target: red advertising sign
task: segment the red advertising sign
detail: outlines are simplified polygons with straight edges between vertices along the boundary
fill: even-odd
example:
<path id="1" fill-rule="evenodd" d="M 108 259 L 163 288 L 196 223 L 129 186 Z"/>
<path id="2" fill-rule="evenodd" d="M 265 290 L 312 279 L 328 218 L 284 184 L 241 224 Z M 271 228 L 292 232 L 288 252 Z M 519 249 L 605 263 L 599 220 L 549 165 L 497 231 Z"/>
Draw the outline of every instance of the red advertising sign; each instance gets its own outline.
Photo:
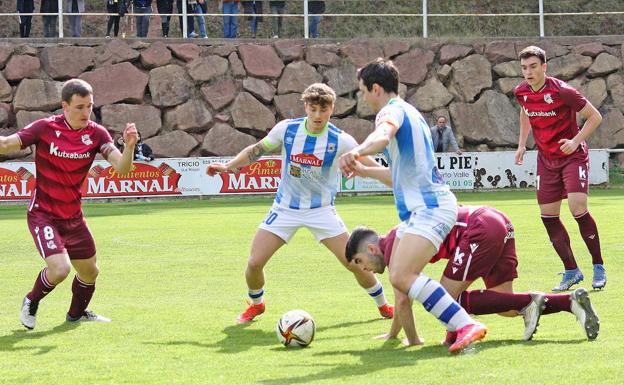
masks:
<path id="1" fill-rule="evenodd" d="M 178 185 L 181 174 L 177 172 L 166 163 L 162 162 L 158 167 L 143 163 L 134 163 L 130 171 L 125 174 L 120 174 L 110 166 L 105 168 L 99 165 L 93 166 L 89 172 L 89 174 L 82 187 L 83 196 L 88 197 L 131 196 L 181 195 L 178 189 Z"/>
<path id="2" fill-rule="evenodd" d="M 4 199 L 9 200 L 25 200 L 29 199 L 35 186 L 35 179 L 32 173 L 22 167 L 19 168 L 15 171 L 0 167 L 0 200 Z"/>
<path id="3" fill-rule="evenodd" d="M 276 192 L 280 182 L 281 166 L 281 160 L 273 159 L 268 159 L 264 160 L 260 160 L 250 165 L 243 168 L 236 174 L 226 173 L 219 174 L 222 180 L 222 185 L 219 193 L 241 193 L 262 192 L 267 193 Z"/>

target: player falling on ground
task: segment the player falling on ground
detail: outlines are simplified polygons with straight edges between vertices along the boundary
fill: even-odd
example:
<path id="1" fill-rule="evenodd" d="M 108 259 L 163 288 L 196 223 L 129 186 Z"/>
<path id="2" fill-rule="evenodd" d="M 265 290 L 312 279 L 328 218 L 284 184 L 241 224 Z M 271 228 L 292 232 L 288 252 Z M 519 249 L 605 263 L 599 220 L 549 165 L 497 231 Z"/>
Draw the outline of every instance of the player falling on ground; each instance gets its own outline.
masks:
<path id="1" fill-rule="evenodd" d="M 516 164 L 522 164 L 526 148 L 526 142 L 531 129 L 538 148 L 536 185 L 537 197 L 543 223 L 551 241 L 565 268 L 561 282 L 552 291 L 566 291 L 572 286 L 582 281 L 584 277 L 576 262 L 571 248 L 569 235 L 560 219 L 561 200 L 567 197 L 569 208 L 579 227 L 580 233 L 592 257 L 593 269 L 592 288 L 601 290 L 606 284 L 606 276 L 601 252 L 599 235 L 595 221 L 588 211 L 589 161 L 587 146 L 585 140 L 596 130 L 602 119 L 601 115 L 591 103 L 576 90 L 557 78 L 546 76 L 547 65 L 545 52 L 540 47 L 530 46 L 521 51 L 519 55 L 523 75 L 525 80 L 516 87 L 514 92 L 520 106 L 520 131 L 518 149 L 515 156 Z M 583 128 L 579 130 L 576 120 L 577 111 L 585 120 Z"/>
<path id="2" fill-rule="evenodd" d="M 449 348 L 450 353 L 457 353 L 470 344 L 485 337 L 487 330 L 485 326 L 472 319 L 468 314 L 446 291 L 440 284 L 422 273 L 423 269 L 434 255 L 455 223 L 457 216 L 457 207 L 455 197 L 443 180 L 437 168 L 429 128 L 421 114 L 413 106 L 398 98 L 399 74 L 392 62 L 379 58 L 360 69 L 358 73 L 359 88 L 363 98 L 376 114 L 375 130 L 364 142 L 340 158 L 340 167 L 344 174 L 349 175 L 354 171 L 360 157 L 385 151 L 392 175 L 391 181 L 397 209 L 401 222 L 397 234 L 399 240 L 391 264 L 390 281 L 395 289 L 395 293 L 401 293 L 423 304 L 426 310 L 443 323 L 449 331 L 457 331 L 458 338 Z M 404 308 L 396 314 L 404 325 L 404 318 L 411 316 Z"/>
<path id="3" fill-rule="evenodd" d="M 570 294 L 513 293 L 513 280 L 518 277 L 514 227 L 508 217 L 498 210 L 485 206 L 459 206 L 457 222 L 442 244 L 437 254 L 431 260 L 431 264 L 443 258 L 448 260 L 440 282 L 452 297 L 456 299 L 468 313 L 477 315 L 498 313 L 507 316 L 523 315 L 525 324 L 524 339 L 530 341 L 536 331 L 541 315 L 565 311 L 573 313 L 581 324 L 589 340 L 595 340 L 599 331 L 599 319 L 591 304 L 587 291 L 580 287 Z M 381 237 L 373 230 L 361 226 L 353 231 L 347 244 L 346 259 L 365 270 L 381 274 L 390 263 L 397 229 L 393 228 L 389 233 Z M 422 344 L 415 329 L 413 317 L 405 318 L 406 323 L 402 325 L 397 316 L 393 321 L 389 332 L 379 337 L 383 339 L 396 338 L 403 325 L 406 335 L 405 344 L 409 346 Z M 397 315 L 405 306 L 411 314 L 411 300 L 402 292 L 395 299 Z M 469 291 L 468 288 L 478 277 L 483 279 L 486 289 Z M 456 332 L 447 332 L 444 344 L 449 345 L 455 342 L 457 336 Z M 365 171 L 357 175 L 366 176 Z"/>
<path id="4" fill-rule="evenodd" d="M 0 154 L 11 153 L 32 145 L 36 145 L 35 162 L 37 174 L 36 184 L 28 210 L 28 225 L 38 251 L 44 259 L 46 266 L 38 275 L 32 289 L 23 300 L 20 319 L 25 328 L 34 329 L 36 322 L 36 315 L 40 301 L 68 276 L 72 266 L 77 270 L 72 285 L 73 296 L 66 321 L 88 321 L 109 322 L 110 320 L 86 309 L 95 291 L 95 282 L 99 272 L 97 264 L 95 243 L 84 218 L 81 207 L 81 187 L 98 152 L 122 175 L 131 169 L 134 146 L 137 141 L 137 131 L 134 124 L 128 124 L 122 134 L 126 145 L 123 154 L 116 149 L 107 130 L 89 119 L 93 108 L 93 92 L 91 86 L 83 80 L 71 79 L 64 84 L 61 91 L 63 114 L 37 120 L 15 134 L 5 137 L 0 136 Z"/>
<path id="5" fill-rule="evenodd" d="M 214 163 L 207 168 L 207 174 L 213 176 L 218 173 L 233 172 L 256 161 L 265 153 L 281 147 L 282 159 L 281 181 L 273 204 L 266 217 L 260 225 L 253 240 L 245 274 L 250 305 L 237 319 L 237 323 L 248 323 L 265 311 L 264 294 L 265 279 L 263 269 L 275 252 L 292 238 L 298 229 L 304 227 L 311 231 L 317 240 L 325 245 L 347 269 L 353 272 L 358 283 L 374 300 L 381 315 L 386 318 L 393 318 L 393 307 L 387 303 L 381 284 L 372 273 L 363 271 L 347 263 L 344 254 L 348 234 L 345 225 L 335 210 L 334 202 L 337 189 L 338 157 L 358 145 L 353 138 L 329 122 L 336 98 L 334 91 L 328 85 L 317 83 L 308 87 L 302 95 L 307 117 L 280 121 L 264 139 L 246 148 L 226 164 Z M 371 159 L 367 159 L 368 164 L 377 164 Z"/>

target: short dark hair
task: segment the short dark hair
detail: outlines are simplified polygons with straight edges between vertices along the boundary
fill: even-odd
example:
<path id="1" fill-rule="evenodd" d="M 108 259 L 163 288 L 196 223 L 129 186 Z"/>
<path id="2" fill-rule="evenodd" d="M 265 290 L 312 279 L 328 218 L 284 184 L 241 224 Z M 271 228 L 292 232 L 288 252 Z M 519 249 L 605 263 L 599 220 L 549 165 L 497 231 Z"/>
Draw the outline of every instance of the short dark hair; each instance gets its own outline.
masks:
<path id="1" fill-rule="evenodd" d="M 527 59 L 531 57 L 536 57 L 540 60 L 542 64 L 546 63 L 546 54 L 544 50 L 539 47 L 535 46 L 529 46 L 520 51 L 519 56 L 520 59 Z"/>
<path id="2" fill-rule="evenodd" d="M 76 94 L 82 97 L 85 97 L 89 95 L 93 95 L 93 90 L 90 84 L 83 80 L 79 79 L 70 79 L 63 84 L 61 92 L 61 97 L 64 102 L 71 103 L 72 96 Z"/>
<path id="3" fill-rule="evenodd" d="M 373 230 L 363 226 L 361 226 L 354 229 L 349 238 L 346 245 L 345 256 L 349 264 L 352 260 L 354 255 L 358 253 L 364 252 L 367 244 L 370 243 L 378 243 L 379 237 L 377 233 Z"/>
<path id="4" fill-rule="evenodd" d="M 302 94 L 301 99 L 304 103 L 308 104 L 312 104 L 319 105 L 323 108 L 334 104 L 336 99 L 336 95 L 333 89 L 327 85 L 322 83 L 314 83 L 306 88 L 306 89 Z"/>
<path id="5" fill-rule="evenodd" d="M 383 88 L 385 92 L 389 93 L 392 92 L 398 95 L 399 89 L 399 72 L 391 60 L 387 60 L 382 58 L 378 58 L 370 62 L 358 70 L 357 76 L 358 80 L 362 80 L 363 83 L 369 91 L 373 88 L 373 84 L 377 84 Z"/>

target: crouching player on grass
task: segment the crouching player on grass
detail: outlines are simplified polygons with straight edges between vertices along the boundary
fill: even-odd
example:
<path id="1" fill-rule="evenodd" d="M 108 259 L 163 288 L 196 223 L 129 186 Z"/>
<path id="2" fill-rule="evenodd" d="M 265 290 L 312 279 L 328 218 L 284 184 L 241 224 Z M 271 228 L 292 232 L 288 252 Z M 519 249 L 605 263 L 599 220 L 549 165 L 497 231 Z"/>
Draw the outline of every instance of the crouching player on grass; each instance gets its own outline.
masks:
<path id="1" fill-rule="evenodd" d="M 317 83 L 309 86 L 302 95 L 307 117 L 285 120 L 277 124 L 263 140 L 246 148 L 226 164 L 216 163 L 209 165 L 206 173 L 211 176 L 225 172 L 233 172 L 256 161 L 267 152 L 281 148 L 282 160 L 281 181 L 272 207 L 257 231 L 253 240 L 245 274 L 250 303 L 247 309 L 236 318 L 238 323 L 248 323 L 265 311 L 264 294 L 264 267 L 277 250 L 289 241 L 299 228 L 305 227 L 325 246 L 332 252 L 343 266 L 352 271 L 358 283 L 374 300 L 382 317 L 393 318 L 393 307 L 387 303 L 382 286 L 373 273 L 364 271 L 348 263 L 344 255 L 348 234 L 347 229 L 335 209 L 334 202 L 337 189 L 338 157 L 358 145 L 351 136 L 329 123 L 336 99 L 335 93 L 328 85 Z M 372 165 L 376 164 L 372 157 L 361 160 Z"/>
<path id="2" fill-rule="evenodd" d="M 468 313 L 477 315 L 498 313 L 507 316 L 523 315 L 525 324 L 524 339 L 530 341 L 536 331 L 541 315 L 564 311 L 573 313 L 577 317 L 589 340 L 595 340 L 599 331 L 599 319 L 591 304 L 587 291 L 581 287 L 569 294 L 513 293 L 513 280 L 518 277 L 513 225 L 504 213 L 486 206 L 460 206 L 456 223 L 445 239 L 436 255 L 431 260 L 431 264 L 443 258 L 449 260 L 439 282 L 448 292 Z M 371 229 L 360 227 L 353 231 L 347 244 L 346 259 L 366 271 L 382 273 L 390 264 L 397 231 L 394 227 L 387 235 L 381 236 Z M 395 301 L 397 314 L 408 313 L 405 318 L 395 317 L 389 332 L 378 337 L 382 339 L 396 338 L 402 327 L 406 333 L 405 345 L 423 344 L 417 335 L 411 309 L 411 300 L 404 294 L 398 291 Z M 478 278 L 483 279 L 486 289 L 468 291 L 468 287 Z M 448 330 L 444 344 L 453 345 L 458 333 Z"/>
<path id="3" fill-rule="evenodd" d="M 61 91 L 63 114 L 37 120 L 9 137 L 0 136 L 0 154 L 11 153 L 35 144 L 36 185 L 28 209 L 28 225 L 38 251 L 47 265 L 37 276 L 33 288 L 24 298 L 19 319 L 27 329 L 34 329 L 39 302 L 70 274 L 72 265 L 76 271 L 72 286 L 73 297 L 65 320 L 73 322 L 86 321 L 109 322 L 108 318 L 96 314 L 86 309 L 95 291 L 95 282 L 99 272 L 97 264 L 95 243 L 84 218 L 81 206 L 81 187 L 98 152 L 122 175 L 131 169 L 134 148 L 138 138 L 135 124 L 128 124 L 122 134 L 126 145 L 122 154 L 114 145 L 111 137 L 107 130 L 89 119 L 93 108 L 93 92 L 91 86 L 83 80 L 71 79 L 64 84 Z"/>

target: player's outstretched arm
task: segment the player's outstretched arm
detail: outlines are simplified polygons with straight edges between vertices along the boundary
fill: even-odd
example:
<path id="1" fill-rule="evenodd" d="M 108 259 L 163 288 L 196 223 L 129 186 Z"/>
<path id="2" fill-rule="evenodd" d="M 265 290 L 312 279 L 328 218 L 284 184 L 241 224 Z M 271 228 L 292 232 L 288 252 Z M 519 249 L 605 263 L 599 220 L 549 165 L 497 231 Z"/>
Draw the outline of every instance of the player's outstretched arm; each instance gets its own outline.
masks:
<path id="1" fill-rule="evenodd" d="M 364 142 L 340 157 L 339 162 L 340 168 L 344 175 L 348 175 L 352 173 L 356 162 L 360 157 L 379 153 L 387 146 L 398 130 L 398 127 L 388 121 L 380 123 L 375 130 L 366 138 Z"/>
<path id="2" fill-rule="evenodd" d="M 405 332 L 406 336 L 404 343 L 406 346 L 421 345 L 425 342 L 418 336 L 415 325 L 412 309 L 412 300 L 404 293 L 395 288 L 395 317 L 399 318 L 399 321 Z"/>
<path id="3" fill-rule="evenodd" d="M 578 147 L 585 140 L 595 131 L 602 121 L 602 116 L 598 110 L 588 101 L 585 106 L 580 112 L 581 116 L 585 119 L 585 123 L 580 131 L 572 140 L 562 139 L 559 142 L 561 145 L 560 149 L 566 154 L 572 154 Z"/>
<path id="4" fill-rule="evenodd" d="M 134 123 L 128 123 L 123 132 L 123 137 L 125 145 L 122 153 L 116 149 L 111 152 L 107 159 L 113 168 L 120 174 L 126 174 L 131 170 L 135 146 L 138 140 L 138 134 Z"/>
<path id="5" fill-rule="evenodd" d="M 21 146 L 21 142 L 17 134 L 13 134 L 9 136 L 0 136 L 0 154 L 7 154 L 16 152 L 20 150 Z"/>
<path id="6" fill-rule="evenodd" d="M 392 187 L 392 177 L 390 169 L 382 166 L 370 157 L 366 156 L 367 157 L 360 157 L 356 162 L 353 173 L 350 177 L 354 175 L 376 179 L 380 181 L 389 187 Z"/>
<path id="7" fill-rule="evenodd" d="M 236 172 L 243 167 L 252 164 L 265 154 L 268 150 L 263 143 L 263 140 L 256 143 L 245 148 L 231 160 L 225 164 L 215 163 L 209 165 L 206 172 L 208 175 L 213 176 L 218 173 L 229 172 Z"/>

